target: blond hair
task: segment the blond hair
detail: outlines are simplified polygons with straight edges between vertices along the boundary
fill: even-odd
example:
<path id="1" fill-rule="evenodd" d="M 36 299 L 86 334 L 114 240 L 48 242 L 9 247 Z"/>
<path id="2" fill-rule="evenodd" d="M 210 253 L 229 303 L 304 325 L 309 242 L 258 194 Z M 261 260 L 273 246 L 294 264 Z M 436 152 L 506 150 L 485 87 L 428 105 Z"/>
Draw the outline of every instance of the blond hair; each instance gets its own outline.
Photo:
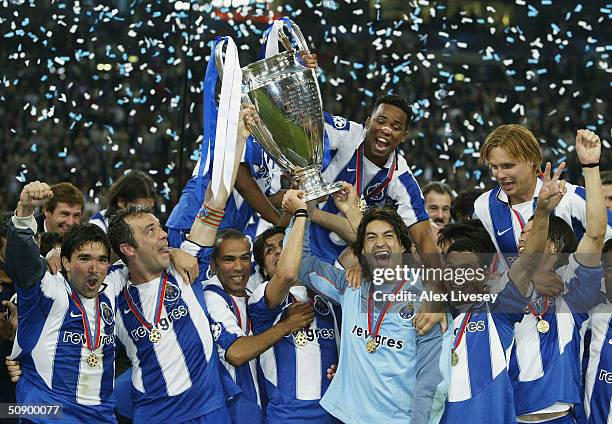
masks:
<path id="1" fill-rule="evenodd" d="M 521 161 L 532 163 L 535 167 L 536 171 L 540 169 L 540 165 L 543 159 L 541 149 L 539 143 L 530 130 L 523 126 L 518 124 L 506 124 L 498 127 L 491 132 L 486 139 L 480 150 L 480 157 L 479 162 L 484 165 L 488 165 L 488 157 L 493 149 L 498 147 L 502 148 L 508 152 L 510 156 Z"/>

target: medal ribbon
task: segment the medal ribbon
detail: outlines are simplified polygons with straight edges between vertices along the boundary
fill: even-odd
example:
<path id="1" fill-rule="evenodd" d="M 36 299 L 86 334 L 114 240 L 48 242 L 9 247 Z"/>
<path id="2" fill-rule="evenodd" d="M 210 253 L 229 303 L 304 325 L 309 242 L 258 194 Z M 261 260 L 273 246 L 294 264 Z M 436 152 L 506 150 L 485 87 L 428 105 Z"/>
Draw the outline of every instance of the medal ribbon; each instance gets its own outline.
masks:
<path id="1" fill-rule="evenodd" d="M 362 191 L 363 166 L 363 142 L 358 149 L 357 156 L 356 169 L 357 173 L 356 180 L 356 187 L 357 193 L 365 199 L 371 198 L 375 196 L 381 192 L 388 185 L 392 179 L 397 163 L 397 155 L 394 151 L 394 159 L 392 164 L 385 178 L 381 184 L 374 190 L 366 196 Z"/>
<path id="2" fill-rule="evenodd" d="M 86 341 L 87 348 L 92 352 L 98 349 L 101 339 L 100 335 L 101 333 L 101 316 L 100 307 L 99 294 L 96 295 L 96 302 L 95 309 L 96 313 L 94 335 L 95 339 L 92 343 L 92 336 L 90 330 L 89 321 L 84 307 L 78 297 L 72 290 L 70 294 L 81 314 L 84 330 Z"/>
<path id="3" fill-rule="evenodd" d="M 373 297 L 372 294 L 372 287 L 375 285 L 371 284 L 368 296 L 367 312 L 368 316 L 368 328 L 369 336 L 373 339 L 375 339 L 379 332 L 383 321 L 386 314 L 391 305 L 391 301 L 387 300 L 381 312 L 378 317 L 373 332 L 372 329 L 372 325 L 374 309 L 372 306 Z M 393 294 L 397 295 L 407 280 L 403 280 L 405 281 L 398 282 L 393 289 Z"/>
<path id="4" fill-rule="evenodd" d="M 540 313 L 539 314 L 534 310 L 536 309 L 532 306 L 531 301 L 528 305 L 528 307 L 530 311 L 534 316 L 540 320 L 542 319 L 543 315 L 545 315 L 548 309 L 549 304 L 549 300 L 548 296 L 543 296 L 544 300 L 544 310 Z"/>
<path id="5" fill-rule="evenodd" d="M 163 275 L 163 282 L 159 286 L 157 297 L 156 308 L 154 316 L 153 324 L 151 324 L 144 318 L 144 314 L 136 305 L 131 296 L 127 287 L 128 286 L 124 287 L 124 295 L 130 309 L 139 321 L 147 330 L 151 330 L 151 328 L 156 327 L 160 320 L 161 316 L 161 312 L 166 289 L 168 275 L 165 271 L 162 275 Z M 160 282 L 162 279 L 160 276 Z"/>
<path id="6" fill-rule="evenodd" d="M 238 325 L 242 330 L 242 325 L 241 314 L 240 310 L 232 295 L 229 295 L 236 316 L 238 321 Z M 252 323 L 251 319 L 247 319 L 247 330 L 246 334 L 248 335 L 251 329 Z"/>
<path id="7" fill-rule="evenodd" d="M 460 329 L 459 334 L 455 337 L 455 341 L 454 345 L 451 352 L 455 352 L 458 347 L 465 332 L 468 323 L 471 317 L 472 313 L 472 306 L 465 315 L 462 323 Z"/>

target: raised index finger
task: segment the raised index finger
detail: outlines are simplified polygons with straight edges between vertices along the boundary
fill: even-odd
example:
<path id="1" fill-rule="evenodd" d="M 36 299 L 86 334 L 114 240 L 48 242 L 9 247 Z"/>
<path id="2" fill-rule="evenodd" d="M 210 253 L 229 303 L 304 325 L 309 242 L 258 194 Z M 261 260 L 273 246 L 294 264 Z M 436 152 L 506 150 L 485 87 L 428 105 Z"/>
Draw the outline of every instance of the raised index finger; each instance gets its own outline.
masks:
<path id="1" fill-rule="evenodd" d="M 548 182 L 551 180 L 550 175 L 552 166 L 550 162 L 547 162 L 545 168 L 543 175 L 543 178 L 544 182 Z"/>

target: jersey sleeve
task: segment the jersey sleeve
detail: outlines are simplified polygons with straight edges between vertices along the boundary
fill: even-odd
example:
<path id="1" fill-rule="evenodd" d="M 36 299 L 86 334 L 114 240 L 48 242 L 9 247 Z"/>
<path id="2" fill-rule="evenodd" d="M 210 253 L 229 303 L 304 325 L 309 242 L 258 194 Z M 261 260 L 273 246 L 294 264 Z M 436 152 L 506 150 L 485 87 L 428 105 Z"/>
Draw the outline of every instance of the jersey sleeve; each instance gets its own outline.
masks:
<path id="1" fill-rule="evenodd" d="M 514 340 L 514 328 L 515 324 L 521 321 L 525 315 L 525 308 L 530 302 L 533 292 L 533 287 L 529 296 L 523 296 L 512 280 L 508 277 L 508 272 L 504 272 L 502 276 L 499 280 L 500 290 L 497 297 L 493 302 L 489 303 L 489 309 L 491 312 L 491 317 L 495 324 L 501 342 L 505 349 L 508 349 Z"/>
<path id="2" fill-rule="evenodd" d="M 393 202 L 397 209 L 398 214 L 402 217 L 408 227 L 419 222 L 428 220 L 429 216 L 425 208 L 424 199 L 420 188 L 414 177 L 406 165 L 405 160 L 401 159 L 401 163 L 396 172 L 402 172 L 392 182 L 389 189 L 388 194 L 389 199 Z"/>
<path id="3" fill-rule="evenodd" d="M 40 249 L 34 238 L 37 226 L 33 216 L 22 218 L 13 216 L 9 224 L 7 235 L 6 257 L 5 264 L 7 273 L 12 279 L 15 286 L 18 291 L 32 288 L 39 285 L 45 275 L 47 268 L 45 260 L 40 255 Z"/>
<path id="4" fill-rule="evenodd" d="M 310 254 L 310 248 L 309 244 L 310 222 L 309 220 L 305 226 L 304 233 L 303 251 L 298 278 L 303 284 L 335 302 L 340 304 L 345 290 L 347 286 L 345 271 L 339 269 Z M 285 246 L 291 230 L 291 226 L 286 233 L 284 243 Z"/>
<path id="5" fill-rule="evenodd" d="M 269 308 L 265 299 L 265 291 L 269 282 L 267 281 L 259 285 L 249 298 L 247 309 L 248 315 L 252 322 L 254 334 L 258 334 L 268 329 L 273 326 L 276 320 L 281 313 L 286 302 L 281 302 L 281 304 L 275 308 Z"/>
<path id="6" fill-rule="evenodd" d="M 588 313 L 593 306 L 605 300 L 601 295 L 601 281 L 604 276 L 603 265 L 594 268 L 581 265 L 575 258 L 575 254 L 569 255 L 569 263 L 564 269 L 561 277 L 566 287 L 566 293 L 562 296 L 573 312 L 582 313 Z"/>
<path id="7" fill-rule="evenodd" d="M 188 240 L 184 240 L 181 244 L 180 248 L 185 252 L 195 257 L 198 261 L 199 273 L 197 278 L 194 284 L 203 282 L 209 279 L 209 270 L 212 252 L 213 248 L 206 246 L 201 246 Z"/>
<path id="8" fill-rule="evenodd" d="M 218 344 L 222 351 L 223 355 L 238 337 L 247 336 L 238 324 L 237 318 L 231 310 L 224 299 L 218 294 L 209 290 L 205 290 L 204 295 L 206 304 L 210 317 L 213 321 L 222 325 L 224 332 L 224 337 L 220 337 Z"/>
<path id="9" fill-rule="evenodd" d="M 438 423 L 444 411 L 444 406 L 447 395 L 450 376 L 450 356 L 452 331 L 448 330 L 442 335 L 440 324 L 436 324 L 429 333 L 423 336 L 417 336 L 416 363 L 416 381 L 411 409 L 412 413 L 411 423 L 418 424 Z M 452 317 L 448 316 L 448 322 L 452 322 Z"/>
<path id="10" fill-rule="evenodd" d="M 334 116 L 326 112 L 324 114 L 324 122 L 325 140 L 324 151 L 337 150 L 343 146 L 351 142 L 351 140 L 360 140 L 364 131 L 364 126 L 355 122 L 354 122 L 342 117 Z"/>

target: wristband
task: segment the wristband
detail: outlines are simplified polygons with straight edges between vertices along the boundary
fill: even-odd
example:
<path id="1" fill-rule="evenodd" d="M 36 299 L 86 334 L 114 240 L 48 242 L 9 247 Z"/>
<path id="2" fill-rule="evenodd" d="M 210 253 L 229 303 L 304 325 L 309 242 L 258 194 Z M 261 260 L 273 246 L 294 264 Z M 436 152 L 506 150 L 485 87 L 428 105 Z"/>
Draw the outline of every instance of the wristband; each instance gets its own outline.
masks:
<path id="1" fill-rule="evenodd" d="M 295 217 L 308 217 L 308 213 L 306 209 L 297 209 L 293 215 Z"/>
<path id="2" fill-rule="evenodd" d="M 598 161 L 597 163 L 583 164 L 581 164 L 581 167 L 584 168 L 595 168 L 600 166 L 600 164 Z"/>
<path id="3" fill-rule="evenodd" d="M 224 211 L 219 211 L 209 207 L 205 205 L 203 205 L 198 213 L 197 218 L 203 224 L 214 228 L 218 228 L 224 216 Z"/>

